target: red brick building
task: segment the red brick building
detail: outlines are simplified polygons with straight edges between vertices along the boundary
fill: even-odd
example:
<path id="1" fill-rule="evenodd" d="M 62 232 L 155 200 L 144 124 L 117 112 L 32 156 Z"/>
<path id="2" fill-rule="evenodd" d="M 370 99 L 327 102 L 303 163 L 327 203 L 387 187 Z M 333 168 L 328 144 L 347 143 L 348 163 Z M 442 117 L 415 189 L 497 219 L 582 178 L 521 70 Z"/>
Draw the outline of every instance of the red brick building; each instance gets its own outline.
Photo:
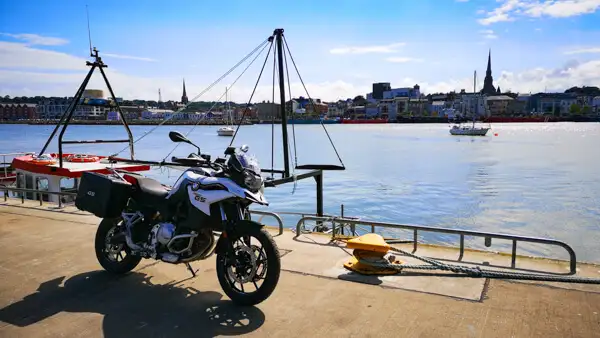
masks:
<path id="1" fill-rule="evenodd" d="M 38 119 L 37 108 L 37 104 L 17 103 L 0 103 L 0 120 L 15 120 L 34 119 Z"/>

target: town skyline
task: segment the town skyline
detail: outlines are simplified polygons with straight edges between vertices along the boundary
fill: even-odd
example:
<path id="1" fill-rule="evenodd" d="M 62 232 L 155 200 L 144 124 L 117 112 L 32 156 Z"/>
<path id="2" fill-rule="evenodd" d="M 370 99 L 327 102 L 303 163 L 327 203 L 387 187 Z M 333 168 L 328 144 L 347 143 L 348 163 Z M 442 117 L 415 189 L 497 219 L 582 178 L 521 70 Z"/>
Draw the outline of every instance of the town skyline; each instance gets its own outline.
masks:
<path id="1" fill-rule="evenodd" d="M 420 86 L 423 93 L 473 91 L 473 71 L 477 72 L 477 90 L 483 87 L 488 54 L 491 48 L 494 85 L 515 93 L 560 92 L 575 86 L 592 86 L 600 84 L 600 47 L 588 42 L 600 40 L 599 1 L 463 1 L 386 4 L 386 10 L 381 9 L 383 2 L 366 3 L 355 1 L 340 7 L 335 1 L 321 6 L 310 26 L 290 13 L 288 4 L 279 9 L 266 0 L 253 7 L 241 2 L 233 2 L 227 19 L 209 18 L 204 12 L 226 10 L 217 4 L 211 4 L 201 13 L 192 14 L 200 5 L 184 1 L 167 6 L 153 1 L 141 7 L 134 2 L 125 4 L 109 1 L 101 7 L 89 5 L 92 42 L 108 65 L 107 74 L 118 97 L 158 101 L 159 87 L 164 101 L 181 99 L 181 82 L 184 77 L 190 101 L 278 27 L 284 28 L 292 53 L 311 96 L 326 101 L 336 101 L 368 94 L 374 82 L 390 82 L 393 88 Z M 0 32 L 0 94 L 14 96 L 73 96 L 86 73 L 85 61 L 89 59 L 85 5 L 48 4 L 42 1 L 31 1 L 26 4 L 4 4 Z M 247 102 L 260 69 L 261 57 L 229 92 L 232 102 Z M 239 73 L 239 69 L 196 101 L 217 101 Z M 271 71 L 266 70 L 256 92 L 254 102 L 272 100 Z M 279 15 L 278 19 L 245 25 L 239 24 L 239 17 L 258 12 L 265 17 Z M 307 96 L 295 75 L 291 75 L 292 86 L 291 97 Z M 359 13 L 376 15 L 380 21 L 373 23 L 373 19 L 356 22 Z M 428 26 L 410 16 L 419 17 L 419 13 L 429 15 Z M 88 87 L 101 89 L 99 76 L 95 76 Z M 318 7 L 307 0 L 302 10 L 310 12 Z M 30 20 L 18 20 L 26 12 Z M 129 18 L 126 25 L 118 19 Z"/>

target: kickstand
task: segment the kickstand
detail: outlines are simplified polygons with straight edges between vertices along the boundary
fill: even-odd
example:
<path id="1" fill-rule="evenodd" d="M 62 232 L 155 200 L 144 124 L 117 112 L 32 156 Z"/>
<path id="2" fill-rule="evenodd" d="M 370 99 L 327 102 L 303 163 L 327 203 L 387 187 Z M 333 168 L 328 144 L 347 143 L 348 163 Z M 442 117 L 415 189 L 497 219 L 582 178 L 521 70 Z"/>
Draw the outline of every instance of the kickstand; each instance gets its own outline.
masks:
<path id="1" fill-rule="evenodd" d="M 196 272 L 199 270 L 194 271 L 189 262 L 186 262 L 185 264 L 188 270 L 191 272 L 192 276 L 192 277 L 196 277 Z"/>

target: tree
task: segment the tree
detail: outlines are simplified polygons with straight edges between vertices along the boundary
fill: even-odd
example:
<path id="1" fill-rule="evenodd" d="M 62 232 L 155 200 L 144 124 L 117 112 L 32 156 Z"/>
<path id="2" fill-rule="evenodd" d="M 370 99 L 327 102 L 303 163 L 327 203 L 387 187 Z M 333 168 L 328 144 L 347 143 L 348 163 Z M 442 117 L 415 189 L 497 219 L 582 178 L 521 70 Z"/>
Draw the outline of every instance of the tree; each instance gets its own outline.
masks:
<path id="1" fill-rule="evenodd" d="M 355 106 L 358 105 L 364 105 L 366 103 L 366 99 L 362 95 L 358 95 L 353 99 L 353 103 Z"/>
<path id="2" fill-rule="evenodd" d="M 580 114 L 581 112 L 581 107 L 577 104 L 572 104 L 569 110 L 571 114 Z"/>
<path id="3" fill-rule="evenodd" d="M 591 107 L 587 105 L 582 108 L 582 114 L 585 115 L 589 115 L 592 111 Z"/>

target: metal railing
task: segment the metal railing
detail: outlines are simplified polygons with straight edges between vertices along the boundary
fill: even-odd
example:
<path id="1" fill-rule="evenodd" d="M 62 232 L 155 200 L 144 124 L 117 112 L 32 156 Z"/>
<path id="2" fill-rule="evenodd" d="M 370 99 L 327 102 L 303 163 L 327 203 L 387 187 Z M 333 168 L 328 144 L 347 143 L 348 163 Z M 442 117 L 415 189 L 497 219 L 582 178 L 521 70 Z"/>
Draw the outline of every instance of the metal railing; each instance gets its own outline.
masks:
<path id="1" fill-rule="evenodd" d="M 0 163 L 4 176 L 2 177 L 8 177 L 8 172 L 9 166 L 12 162 L 6 162 L 6 157 L 11 155 L 14 159 L 15 156 L 22 155 L 32 155 L 36 153 L 32 152 L 17 152 L 15 153 L 6 153 L 0 154 L 0 157 L 2 157 L 2 161 Z"/>
<path id="2" fill-rule="evenodd" d="M 511 268 L 516 268 L 517 248 L 517 242 L 525 242 L 558 246 L 566 250 L 569 255 L 570 274 L 576 274 L 576 255 L 573 249 L 567 243 L 552 239 L 532 237 L 484 232 L 460 229 L 456 229 L 391 223 L 375 222 L 337 217 L 328 217 L 306 216 L 300 219 L 296 225 L 296 237 L 301 235 L 303 226 L 305 221 L 327 222 L 331 222 L 332 226 L 332 239 L 335 239 L 337 234 L 336 227 L 337 224 L 348 225 L 357 225 L 370 226 L 373 233 L 376 227 L 410 230 L 413 230 L 413 253 L 416 252 L 418 245 L 418 234 L 420 231 L 425 232 L 451 234 L 458 235 L 460 243 L 459 247 L 460 251 L 458 261 L 461 261 L 464 255 L 465 246 L 464 241 L 466 236 L 475 237 L 483 237 L 485 241 L 485 246 L 490 247 L 493 239 L 512 240 L 511 264 Z"/>

